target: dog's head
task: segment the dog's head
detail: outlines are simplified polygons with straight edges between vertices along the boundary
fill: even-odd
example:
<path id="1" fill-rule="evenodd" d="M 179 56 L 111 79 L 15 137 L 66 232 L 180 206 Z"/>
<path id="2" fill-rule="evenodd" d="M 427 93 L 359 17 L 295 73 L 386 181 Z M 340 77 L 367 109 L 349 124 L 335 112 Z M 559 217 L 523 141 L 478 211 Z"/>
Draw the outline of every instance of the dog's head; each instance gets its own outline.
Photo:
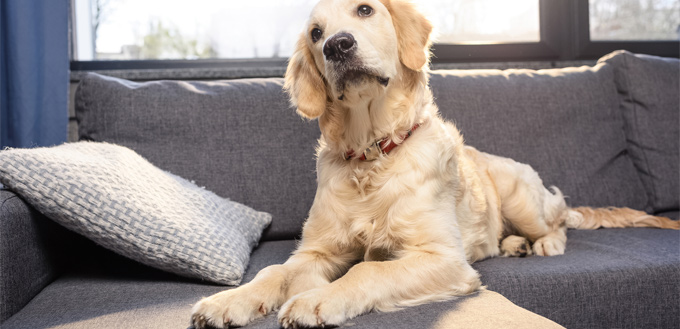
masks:
<path id="1" fill-rule="evenodd" d="M 307 118 L 318 118 L 335 102 L 343 102 L 347 99 L 382 93 L 405 74 L 405 71 L 417 72 L 422 71 L 429 59 L 429 38 L 432 28 L 428 20 L 414 9 L 412 4 L 404 0 L 322 0 L 313 10 L 305 30 L 298 41 L 296 49 L 289 62 L 284 86 L 299 114 Z"/>

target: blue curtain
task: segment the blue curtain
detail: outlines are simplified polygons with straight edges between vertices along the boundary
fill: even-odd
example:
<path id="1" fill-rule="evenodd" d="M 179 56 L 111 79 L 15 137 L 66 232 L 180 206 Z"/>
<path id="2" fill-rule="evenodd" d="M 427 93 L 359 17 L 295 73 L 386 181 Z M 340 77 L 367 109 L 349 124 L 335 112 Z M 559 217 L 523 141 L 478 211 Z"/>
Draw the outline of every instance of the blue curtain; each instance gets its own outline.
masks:
<path id="1" fill-rule="evenodd" d="M 0 148 L 11 147 L 30 147 L 55 145 L 65 142 L 67 138 L 68 117 L 69 53 L 69 18 L 70 0 L 0 0 Z"/>

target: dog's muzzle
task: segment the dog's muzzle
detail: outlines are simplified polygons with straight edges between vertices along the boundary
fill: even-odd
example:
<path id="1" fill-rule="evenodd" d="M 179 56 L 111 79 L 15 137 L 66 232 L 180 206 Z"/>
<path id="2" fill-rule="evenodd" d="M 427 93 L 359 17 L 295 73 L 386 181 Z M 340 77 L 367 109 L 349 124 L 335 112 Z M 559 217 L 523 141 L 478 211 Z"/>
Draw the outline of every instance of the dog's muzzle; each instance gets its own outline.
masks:
<path id="1" fill-rule="evenodd" d="M 325 42 L 323 49 L 323 53 L 325 57 L 328 61 L 336 62 L 340 62 L 345 61 L 353 56 L 356 51 L 357 47 L 356 41 L 352 35 L 348 33 L 341 32 L 334 35 Z"/>
<path id="2" fill-rule="evenodd" d="M 323 46 L 323 54 L 326 60 L 331 66 L 335 74 L 337 88 L 339 95 L 338 100 L 344 100 L 344 92 L 348 83 L 354 83 L 362 81 L 367 81 L 367 79 L 374 79 L 382 86 L 387 87 L 390 79 L 381 74 L 375 70 L 364 66 L 361 60 L 357 55 L 358 43 L 351 33 L 340 32 L 327 39 Z"/>

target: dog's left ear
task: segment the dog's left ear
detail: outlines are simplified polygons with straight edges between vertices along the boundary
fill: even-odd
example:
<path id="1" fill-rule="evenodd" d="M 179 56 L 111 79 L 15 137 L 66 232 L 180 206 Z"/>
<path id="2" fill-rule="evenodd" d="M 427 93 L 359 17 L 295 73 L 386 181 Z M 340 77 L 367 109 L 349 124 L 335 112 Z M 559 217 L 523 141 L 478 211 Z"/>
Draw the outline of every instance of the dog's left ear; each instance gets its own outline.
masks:
<path id="1" fill-rule="evenodd" d="M 398 49 L 401 62 L 407 67 L 415 71 L 420 71 L 429 60 L 430 36 L 433 28 L 431 23 L 415 7 L 412 3 L 404 0 L 384 0 L 382 1 L 390 12 L 398 41 Z"/>
<path id="2" fill-rule="evenodd" d="M 297 107 L 297 113 L 309 119 L 313 119 L 322 115 L 327 105 L 327 96 L 325 83 L 314 62 L 313 56 L 308 46 L 305 38 L 306 34 L 303 34 L 298 41 L 295 52 L 290 58 L 285 76 L 284 89 L 289 95 L 292 105 Z"/>

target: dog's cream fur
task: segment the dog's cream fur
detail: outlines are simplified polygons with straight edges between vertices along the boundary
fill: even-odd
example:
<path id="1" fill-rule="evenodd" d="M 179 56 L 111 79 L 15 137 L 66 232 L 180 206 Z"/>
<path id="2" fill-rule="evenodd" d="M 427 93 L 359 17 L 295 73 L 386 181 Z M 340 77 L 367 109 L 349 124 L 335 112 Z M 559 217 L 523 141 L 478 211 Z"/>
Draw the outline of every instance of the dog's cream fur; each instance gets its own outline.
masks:
<path id="1" fill-rule="evenodd" d="M 266 267 L 249 283 L 204 299 L 194 306 L 192 324 L 199 328 L 243 325 L 277 309 L 279 322 L 284 327 L 338 325 L 348 319 L 372 310 L 388 311 L 401 307 L 468 294 L 482 287 L 479 276 L 469 264 L 486 257 L 532 255 L 550 256 L 565 253 L 567 227 L 584 228 L 635 226 L 678 228 L 677 222 L 629 209 L 568 208 L 558 188 L 547 190 L 536 172 L 527 165 L 481 152 L 464 144 L 462 136 L 454 125 L 441 119 L 428 86 L 427 66 L 431 24 L 404 0 L 322 0 L 314 9 L 289 64 L 285 85 L 299 114 L 307 118 L 318 118 L 322 136 L 319 142 L 317 163 L 318 187 L 298 248 L 285 264 Z M 352 34 L 357 42 L 352 65 L 360 65 L 367 73 L 346 82 L 342 74 L 349 64 L 330 61 L 322 54 L 325 42 L 339 32 Z M 374 161 L 344 160 L 348 150 L 362 150 L 375 140 L 384 136 L 401 145 Z M 367 17 L 357 15 L 360 5 L 369 5 L 374 11 Z M 309 34 L 317 27 L 324 33 L 321 39 L 314 43 Z M 416 124 L 421 124 L 406 141 L 403 136 Z M 378 82 L 378 78 L 389 79 L 387 86 Z"/>

